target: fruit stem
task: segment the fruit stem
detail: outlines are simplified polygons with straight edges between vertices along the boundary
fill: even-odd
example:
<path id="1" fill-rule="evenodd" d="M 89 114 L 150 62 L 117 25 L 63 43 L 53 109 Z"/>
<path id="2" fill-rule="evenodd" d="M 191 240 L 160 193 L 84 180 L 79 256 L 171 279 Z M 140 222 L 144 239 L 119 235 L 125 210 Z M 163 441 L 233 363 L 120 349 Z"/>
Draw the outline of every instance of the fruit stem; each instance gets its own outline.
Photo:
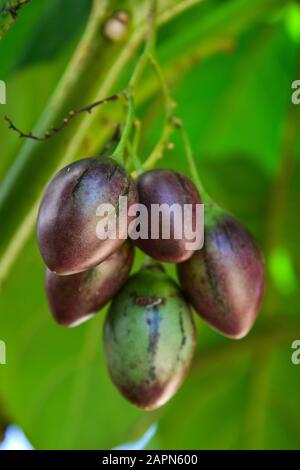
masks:
<path id="1" fill-rule="evenodd" d="M 115 158 L 120 164 L 124 164 L 124 158 L 126 146 L 128 141 L 132 126 L 134 115 L 134 111 L 133 98 L 130 90 L 129 89 L 122 92 L 127 101 L 127 108 L 128 108 L 126 120 L 124 128 L 122 133 L 121 138 L 111 158 Z"/>
<path id="2" fill-rule="evenodd" d="M 164 76 L 160 65 L 153 53 L 149 55 L 149 61 L 155 72 L 160 83 L 164 99 L 166 116 L 165 123 L 161 136 L 156 146 L 144 164 L 144 169 L 149 169 L 153 167 L 157 161 L 163 157 L 163 153 L 168 143 L 171 136 L 175 129 L 179 130 L 183 143 L 190 170 L 196 185 L 204 202 L 211 205 L 216 205 L 212 199 L 207 193 L 201 180 L 199 175 L 188 136 L 184 128 L 182 121 L 175 115 L 174 111 L 176 104 L 171 95 L 169 87 Z"/>
<path id="3" fill-rule="evenodd" d="M 126 121 L 120 141 L 113 155 L 113 157 L 120 163 L 124 163 L 124 156 L 127 144 L 133 124 L 133 121 L 135 116 L 134 111 L 133 90 L 138 82 L 149 60 L 149 54 L 154 49 L 155 39 L 155 18 L 157 7 L 157 0 L 150 0 L 150 7 L 148 17 L 148 28 L 145 47 L 136 65 L 132 74 L 127 89 L 123 93 L 127 101 L 128 109 Z"/>
<path id="4" fill-rule="evenodd" d="M 158 141 L 144 165 L 144 169 L 151 169 L 159 160 L 163 158 L 163 154 L 168 143 L 171 135 L 174 130 L 173 120 L 174 116 L 174 109 L 176 105 L 172 98 L 166 81 L 164 77 L 159 63 L 156 58 L 156 23 L 157 1 L 152 1 L 152 10 L 150 14 L 152 15 L 151 23 L 152 27 L 152 39 L 149 43 L 148 54 L 148 60 L 156 75 L 160 84 L 164 100 L 165 112 L 165 121 L 161 135 Z"/>
<path id="5" fill-rule="evenodd" d="M 129 87 L 131 90 L 135 87 L 141 76 L 149 60 L 149 55 L 154 51 L 156 39 L 156 22 L 157 0 L 150 0 L 150 6 L 148 16 L 148 26 L 146 36 L 146 41 L 144 50 L 134 70 L 129 83 Z"/>
<path id="6" fill-rule="evenodd" d="M 141 123 L 139 119 L 134 119 L 133 125 L 134 129 L 135 130 L 132 145 L 129 141 L 129 149 L 132 161 L 134 166 L 135 174 L 138 175 L 143 173 L 144 169 L 140 159 L 138 155 L 138 150 L 140 138 Z"/>
<path id="7" fill-rule="evenodd" d="M 153 167 L 163 156 L 164 151 L 168 144 L 171 136 L 174 130 L 174 110 L 176 106 L 175 102 L 172 98 L 167 84 L 159 64 L 155 57 L 154 53 L 149 54 L 149 62 L 157 76 L 159 83 L 160 83 L 163 95 L 165 108 L 165 121 L 162 133 L 160 138 L 144 165 L 144 169 L 149 169 Z"/>
<path id="8" fill-rule="evenodd" d="M 184 128 L 181 120 L 177 118 L 174 111 L 177 104 L 173 99 L 168 85 L 156 56 L 155 28 L 156 22 L 156 0 L 152 4 L 152 21 L 151 19 L 152 30 L 151 39 L 148 44 L 147 53 L 149 62 L 155 73 L 160 84 L 163 96 L 165 109 L 165 123 L 159 140 L 147 160 L 143 165 L 145 169 L 149 169 L 153 167 L 157 161 L 161 159 L 168 144 L 171 136 L 175 129 L 179 129 L 184 146 L 187 159 L 192 176 L 204 202 L 213 206 L 214 202 L 205 190 L 199 175 L 188 136 Z"/>
<path id="9" fill-rule="evenodd" d="M 203 184 L 198 171 L 194 157 L 190 141 L 187 132 L 186 132 L 182 122 L 179 118 L 176 121 L 176 126 L 181 136 L 183 143 L 187 160 L 189 165 L 190 171 L 193 177 L 195 183 L 200 193 L 202 200 L 207 204 L 211 205 L 216 206 L 216 204 L 206 191 Z"/>

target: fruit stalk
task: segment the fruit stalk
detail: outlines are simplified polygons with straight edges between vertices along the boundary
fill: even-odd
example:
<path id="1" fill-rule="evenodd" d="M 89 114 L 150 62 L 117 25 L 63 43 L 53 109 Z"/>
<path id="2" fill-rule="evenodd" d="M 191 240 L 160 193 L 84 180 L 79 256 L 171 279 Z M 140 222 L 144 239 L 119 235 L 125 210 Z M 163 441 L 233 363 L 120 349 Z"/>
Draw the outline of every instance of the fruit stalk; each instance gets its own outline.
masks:
<path id="1" fill-rule="evenodd" d="M 113 155 L 113 156 L 119 163 L 123 163 L 124 159 L 124 155 L 128 139 L 132 128 L 135 115 L 134 108 L 133 91 L 140 78 L 149 59 L 149 54 L 153 49 L 155 41 L 155 17 L 157 9 L 157 0 L 150 0 L 150 7 L 148 17 L 148 31 L 147 38 L 144 50 L 138 61 L 130 79 L 128 86 L 124 93 L 127 103 L 128 109 L 126 121 L 121 139 Z"/>

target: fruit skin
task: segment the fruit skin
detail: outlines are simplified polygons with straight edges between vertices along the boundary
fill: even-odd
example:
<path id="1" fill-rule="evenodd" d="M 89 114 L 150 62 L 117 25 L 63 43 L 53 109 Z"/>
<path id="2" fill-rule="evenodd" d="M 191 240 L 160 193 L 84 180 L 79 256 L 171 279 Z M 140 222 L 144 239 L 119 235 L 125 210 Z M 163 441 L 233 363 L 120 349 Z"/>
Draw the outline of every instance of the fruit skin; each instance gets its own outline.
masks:
<path id="1" fill-rule="evenodd" d="M 80 273 L 68 276 L 59 276 L 53 273 L 47 268 L 45 277 L 46 289 L 49 305 L 55 320 L 60 324 L 67 327 L 73 327 L 82 323 L 87 320 L 113 298 L 124 284 L 127 279 L 133 263 L 134 255 L 134 251 L 131 243 L 125 242 L 119 250 L 115 252 L 98 266 L 90 270 Z"/>
<path id="2" fill-rule="evenodd" d="M 167 169 L 155 169 L 144 173 L 137 179 L 136 183 L 139 194 L 139 202 L 147 207 L 149 212 L 148 223 L 149 228 L 147 240 L 139 239 L 135 240 L 136 245 L 150 256 L 162 262 L 179 263 L 189 258 L 193 255 L 194 251 L 186 249 L 186 243 L 190 241 L 183 237 L 179 240 L 172 237 L 170 240 L 162 239 L 162 223 L 160 219 L 159 232 L 160 236 L 158 240 L 150 239 L 151 229 L 150 231 L 151 219 L 150 213 L 151 204 L 167 204 L 170 206 L 175 203 L 179 204 L 183 207 L 184 204 L 193 204 L 193 221 L 192 226 L 194 231 L 196 227 L 195 210 L 195 204 L 201 204 L 201 199 L 196 188 L 190 179 L 184 175 Z M 171 236 L 174 225 L 174 220 L 171 221 Z"/>
<path id="3" fill-rule="evenodd" d="M 134 183 L 125 169 L 110 157 L 94 157 L 80 160 L 66 167 L 57 173 L 47 187 L 39 211 L 37 227 L 37 235 L 42 256 L 49 269 L 59 275 L 65 275 L 78 273 L 94 267 L 119 248 L 127 237 L 127 226 L 120 224 L 120 234 L 123 238 L 101 240 L 97 237 L 96 229 L 100 219 L 96 212 L 100 204 L 109 203 L 118 208 L 119 196 L 128 196 L 128 206 L 138 201 L 137 191 Z M 128 223 L 134 218 L 128 217 Z"/>
<path id="4" fill-rule="evenodd" d="M 202 249 L 196 252 L 191 259 L 177 266 L 177 270 L 181 285 L 187 298 L 199 315 L 215 329 L 229 337 L 237 339 L 244 337 L 250 331 L 257 317 L 264 293 L 264 264 L 262 255 L 253 237 L 243 226 L 240 222 L 230 215 L 220 210 L 214 210 L 211 214 L 206 216 L 204 245 Z"/>
<path id="5" fill-rule="evenodd" d="M 190 309 L 177 286 L 164 272 L 148 267 L 130 278 L 112 303 L 106 319 L 104 331 L 104 341 L 109 371 L 112 380 L 124 397 L 137 406 L 147 410 L 153 410 L 163 405 L 174 395 L 182 383 L 188 371 L 192 359 L 195 343 L 195 327 Z"/>

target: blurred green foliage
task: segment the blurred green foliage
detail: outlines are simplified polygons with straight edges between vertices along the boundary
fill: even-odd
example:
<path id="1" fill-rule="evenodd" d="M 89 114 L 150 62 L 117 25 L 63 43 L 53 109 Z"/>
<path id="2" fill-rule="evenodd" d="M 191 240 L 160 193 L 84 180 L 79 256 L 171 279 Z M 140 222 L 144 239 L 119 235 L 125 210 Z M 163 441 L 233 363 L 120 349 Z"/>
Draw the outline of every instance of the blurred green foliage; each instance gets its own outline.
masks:
<path id="1" fill-rule="evenodd" d="M 158 54 L 192 143 L 201 176 L 209 193 L 223 206 L 235 214 L 257 237 L 266 257 L 267 287 L 264 305 L 258 323 L 247 339 L 236 342 L 224 339 L 197 319 L 199 343 L 193 368 L 187 381 L 174 399 L 159 412 L 147 413 L 138 410 L 123 400 L 110 382 L 104 362 L 102 343 L 103 312 L 81 327 L 67 331 L 55 325 L 49 313 L 43 288 L 44 268 L 39 254 L 33 229 L 15 259 L 0 291 L 0 338 L 7 343 L 7 366 L 0 366 L 0 400 L 11 421 L 21 426 L 34 446 L 39 449 L 92 449 L 109 448 L 139 436 L 154 421 L 158 421 L 158 430 L 150 447 L 165 449 L 199 448 L 204 449 L 275 448 L 294 449 L 300 446 L 299 368 L 291 363 L 291 343 L 300 337 L 300 261 L 299 238 L 300 165 L 299 110 L 291 104 L 291 83 L 300 77 L 300 8 L 297 2 L 279 0 L 207 0 L 196 4 L 162 26 L 158 34 Z M 7 82 L 7 105 L 0 107 L 0 115 L 9 114 L 23 130 L 31 130 L 38 120 L 59 80 L 85 27 L 91 2 L 86 0 L 33 0 L 20 14 L 14 25 L 0 42 L 0 79 Z M 21 142 L 4 121 L 0 121 L 0 252 L 3 258 L 11 249 L 13 235 L 24 221 L 54 170 L 62 164 L 67 153 L 72 159 L 101 150 L 122 113 L 117 104 L 79 120 L 50 142 L 33 145 Z M 74 107 L 86 104 L 101 90 L 108 94 L 120 89 L 126 82 L 138 54 L 130 56 L 116 77 L 107 84 L 103 84 L 131 39 L 147 1 L 110 1 L 108 14 L 119 8 L 127 8 L 132 18 L 130 34 L 121 44 L 112 44 L 98 31 L 94 48 L 97 53 L 56 119 Z M 138 110 L 143 123 L 140 153 L 145 159 L 159 136 L 162 122 L 161 94 L 151 70 L 147 70 L 137 91 Z M 175 149 L 159 164 L 189 173 L 180 139 L 174 136 Z M 182 2 L 161 0 L 162 7 Z"/>

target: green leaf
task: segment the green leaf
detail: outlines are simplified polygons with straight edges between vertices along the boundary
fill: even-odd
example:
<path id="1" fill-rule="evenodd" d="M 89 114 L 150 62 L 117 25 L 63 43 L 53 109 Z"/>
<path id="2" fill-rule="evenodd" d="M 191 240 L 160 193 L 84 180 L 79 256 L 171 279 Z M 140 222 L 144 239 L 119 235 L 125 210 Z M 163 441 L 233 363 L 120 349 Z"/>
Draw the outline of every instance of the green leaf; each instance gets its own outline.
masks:
<path id="1" fill-rule="evenodd" d="M 1 78 L 6 79 L 9 73 L 25 66 L 39 62 L 44 62 L 61 54 L 64 49 L 74 46 L 73 41 L 78 39 L 86 22 L 91 6 L 91 0 L 76 0 L 75 4 L 70 0 L 66 0 L 62 2 L 58 0 L 53 0 L 49 2 L 45 0 L 32 1 L 19 10 L 18 16 L 12 25 L 10 30 L 4 35 L 0 44 L 1 58 Z M 11 1 L 3 0 L 3 5 L 17 3 Z M 0 16 L 0 31 L 1 29 L 1 18 Z"/>

